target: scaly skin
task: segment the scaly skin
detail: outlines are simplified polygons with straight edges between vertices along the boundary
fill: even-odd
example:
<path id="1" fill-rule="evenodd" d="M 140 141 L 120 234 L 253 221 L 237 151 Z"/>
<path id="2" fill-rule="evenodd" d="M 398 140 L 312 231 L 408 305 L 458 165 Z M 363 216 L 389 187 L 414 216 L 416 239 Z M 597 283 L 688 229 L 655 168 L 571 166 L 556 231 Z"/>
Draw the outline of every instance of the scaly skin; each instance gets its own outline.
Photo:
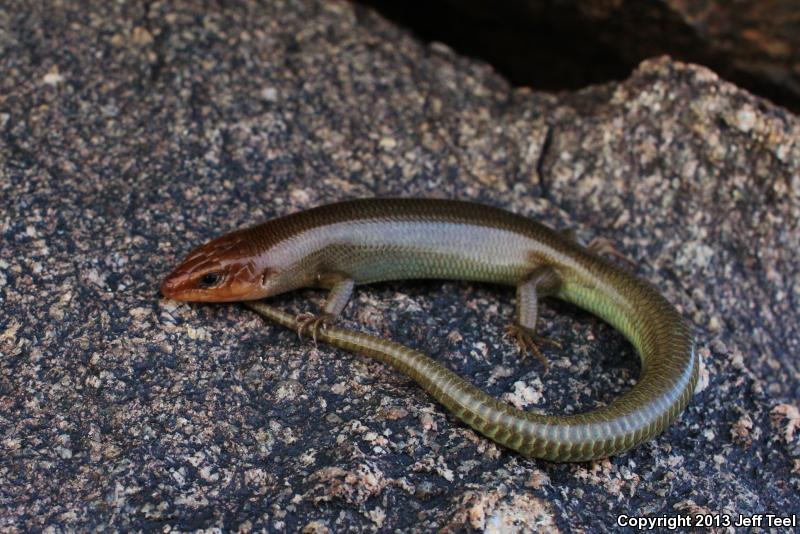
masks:
<path id="1" fill-rule="evenodd" d="M 320 340 L 389 364 L 413 379 L 460 419 L 489 438 L 523 454 L 555 461 L 581 461 L 614 455 L 658 434 L 686 407 L 697 380 L 698 364 L 690 329 L 680 315 L 655 289 L 558 233 L 529 219 L 479 204 L 441 200 L 399 199 L 363 199 L 324 206 L 273 220 L 256 227 L 227 234 L 197 249 L 163 282 L 163 295 L 180 300 L 217 301 L 254 300 L 302 287 L 322 287 L 332 289 L 326 308 L 328 320 L 344 307 L 354 284 L 410 278 L 460 279 L 517 285 L 520 305 L 516 327 L 533 335 L 537 297 L 549 295 L 571 302 L 604 319 L 627 337 L 642 358 L 642 372 L 637 385 L 607 406 L 579 415 L 549 416 L 520 411 L 494 399 L 423 354 L 390 341 L 328 325 L 315 332 Z M 262 303 L 247 303 L 253 309 L 286 327 L 303 330 L 298 319 Z"/>

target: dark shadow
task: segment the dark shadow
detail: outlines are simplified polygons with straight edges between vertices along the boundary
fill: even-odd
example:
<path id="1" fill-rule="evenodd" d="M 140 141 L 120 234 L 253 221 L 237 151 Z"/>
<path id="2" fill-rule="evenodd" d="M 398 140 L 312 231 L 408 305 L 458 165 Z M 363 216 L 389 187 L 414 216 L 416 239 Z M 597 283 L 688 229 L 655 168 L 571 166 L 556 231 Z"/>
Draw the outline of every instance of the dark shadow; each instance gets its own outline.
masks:
<path id="1" fill-rule="evenodd" d="M 426 42 L 436 41 L 444 43 L 460 54 L 485 60 L 515 86 L 526 86 L 542 91 L 576 90 L 588 85 L 623 80 L 643 59 L 668 54 L 676 59 L 706 65 L 724 78 L 790 109 L 800 110 L 800 97 L 781 85 L 736 68 L 735 58 L 710 50 L 706 42 L 695 34 L 695 30 L 659 2 L 637 4 L 638 9 L 622 9 L 605 17 L 591 16 L 575 7 L 573 2 L 532 2 L 524 0 L 489 1 L 485 0 L 408 0 L 358 0 L 361 4 L 373 8 L 393 22 L 406 28 Z"/>

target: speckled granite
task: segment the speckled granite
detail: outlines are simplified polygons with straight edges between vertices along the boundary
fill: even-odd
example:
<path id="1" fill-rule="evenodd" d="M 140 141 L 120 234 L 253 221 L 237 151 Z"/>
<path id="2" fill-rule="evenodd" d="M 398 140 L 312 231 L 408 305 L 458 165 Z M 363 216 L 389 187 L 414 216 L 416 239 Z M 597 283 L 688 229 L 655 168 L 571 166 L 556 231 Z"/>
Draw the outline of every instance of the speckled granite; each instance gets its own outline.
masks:
<path id="1" fill-rule="evenodd" d="M 681 60 L 705 65 L 729 80 L 794 111 L 800 112 L 800 19 L 796 0 L 507 0 L 357 0 L 377 9 L 402 26 L 407 26 L 425 40 L 445 42 L 465 55 L 486 59 L 517 84 L 557 89 L 576 88 L 604 81 L 624 79 L 644 59 L 665 54 Z"/>
<path id="2" fill-rule="evenodd" d="M 65 2 L 31 8 L 11 2 L 0 7 L 0 525 L 0 529 L 225 529 L 282 531 L 585 530 L 610 529 L 619 514 L 661 516 L 699 512 L 780 513 L 800 510 L 799 350 L 800 120 L 725 83 L 706 69 L 659 59 L 644 63 L 626 82 L 559 96 L 512 90 L 486 66 L 455 56 L 442 46 L 425 47 L 367 11 L 339 2 L 101 4 Z M 609 461 L 560 465 L 522 458 L 492 444 L 457 422 L 412 382 L 383 366 L 324 346 L 316 348 L 237 305 L 185 305 L 159 299 L 157 283 L 189 248 L 219 233 L 298 209 L 342 198 L 402 194 L 479 200 L 576 230 L 582 238 L 605 235 L 636 262 L 638 274 L 657 285 L 695 324 L 703 367 L 700 385 L 686 413 L 659 438 Z M 521 360 L 501 331 L 514 307 L 511 289 L 456 282 L 409 282 L 360 288 L 342 323 L 399 340 L 429 353 L 514 405 L 569 414 L 608 401 L 634 382 L 638 368 L 630 347 L 604 323 L 556 301 L 544 311 L 543 331 L 565 347 L 547 350 L 554 365 L 545 376 L 535 359 Z M 314 291 L 276 298 L 279 304 L 299 311 L 322 297 Z"/>

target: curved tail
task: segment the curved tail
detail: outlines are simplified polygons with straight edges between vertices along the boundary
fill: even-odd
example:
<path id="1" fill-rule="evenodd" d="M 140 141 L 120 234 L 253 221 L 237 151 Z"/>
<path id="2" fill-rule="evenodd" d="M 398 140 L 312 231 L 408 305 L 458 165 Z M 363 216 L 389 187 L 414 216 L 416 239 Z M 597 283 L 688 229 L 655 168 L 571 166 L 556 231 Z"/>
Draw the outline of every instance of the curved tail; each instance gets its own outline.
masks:
<path id="1" fill-rule="evenodd" d="M 630 326 L 585 301 L 593 291 L 571 293 L 568 287 L 561 297 L 574 302 L 606 319 L 628 336 L 643 356 L 643 372 L 639 381 L 633 388 L 610 404 L 588 413 L 565 416 L 549 416 L 519 410 L 492 397 L 424 354 L 395 342 L 367 334 L 333 326 L 321 330 L 317 337 L 323 342 L 388 364 L 414 380 L 450 411 L 469 426 L 496 442 L 526 455 L 554 461 L 582 461 L 606 457 L 623 451 L 660 433 L 686 406 L 696 384 L 698 367 L 688 329 L 674 309 L 654 291 L 650 289 L 672 312 L 678 321 L 655 326 L 657 331 L 643 330 L 635 317 L 623 312 Z M 295 331 L 298 326 L 295 316 L 263 303 L 250 301 L 243 304 L 275 322 Z"/>

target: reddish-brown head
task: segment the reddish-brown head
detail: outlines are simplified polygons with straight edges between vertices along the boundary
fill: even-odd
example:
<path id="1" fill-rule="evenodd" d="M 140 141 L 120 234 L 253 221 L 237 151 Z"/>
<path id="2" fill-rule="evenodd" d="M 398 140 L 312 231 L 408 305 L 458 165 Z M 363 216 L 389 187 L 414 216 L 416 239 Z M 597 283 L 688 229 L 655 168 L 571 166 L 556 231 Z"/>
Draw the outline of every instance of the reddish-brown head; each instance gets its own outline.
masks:
<path id="1" fill-rule="evenodd" d="M 211 302 L 225 302 L 257 299 L 265 296 L 263 280 L 263 273 L 250 253 L 246 240 L 241 232 L 235 232 L 216 239 L 192 251 L 187 257 L 164 281 L 161 286 L 161 293 L 167 298 L 184 301 Z"/>

